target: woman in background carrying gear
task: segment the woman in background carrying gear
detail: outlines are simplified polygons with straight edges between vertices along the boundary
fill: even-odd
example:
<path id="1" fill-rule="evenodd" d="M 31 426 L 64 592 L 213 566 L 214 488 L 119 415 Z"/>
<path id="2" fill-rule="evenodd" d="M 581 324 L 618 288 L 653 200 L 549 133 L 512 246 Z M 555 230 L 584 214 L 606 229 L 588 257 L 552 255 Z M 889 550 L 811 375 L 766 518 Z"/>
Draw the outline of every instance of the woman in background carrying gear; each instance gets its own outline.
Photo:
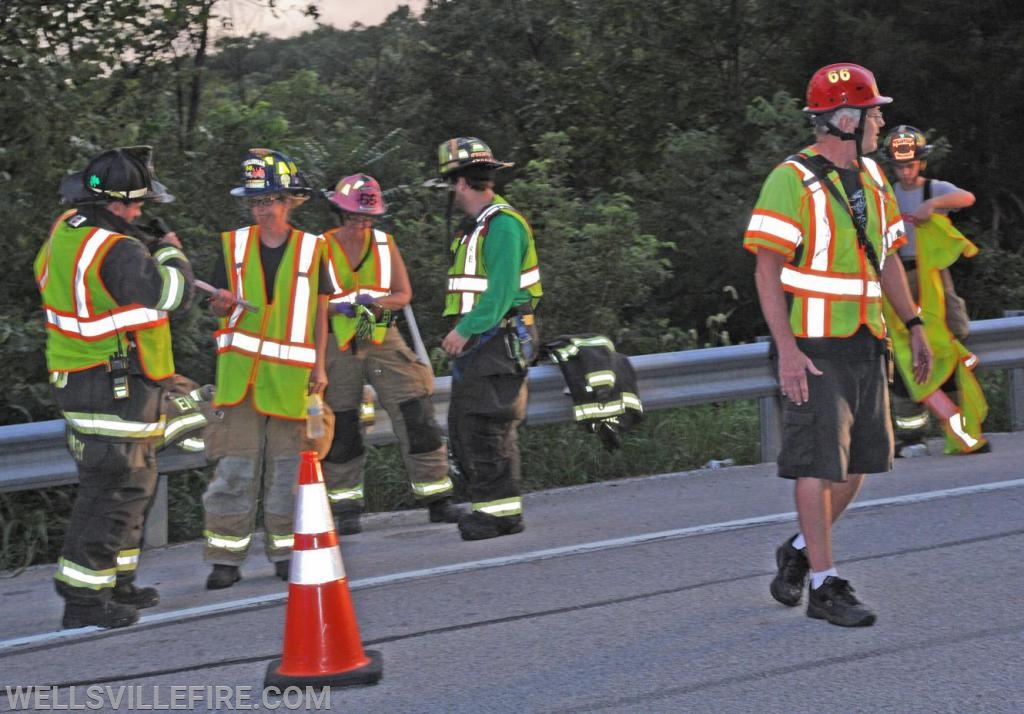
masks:
<path id="1" fill-rule="evenodd" d="M 372 385 L 392 422 L 413 493 L 427 505 L 430 522 L 457 522 L 461 511 L 451 503 L 453 485 L 448 475 L 447 453 L 430 399 L 435 385 L 430 367 L 417 360 L 395 326 L 395 316 L 412 299 L 412 291 L 405 264 L 393 237 L 372 225 L 386 209 L 377 180 L 362 173 L 341 179 L 334 190 L 325 193 L 339 224 L 325 233 L 332 286 L 330 328 L 335 340 L 328 346 L 326 402 L 335 413 L 334 439 L 321 464 L 339 535 L 360 533 L 360 516 L 364 507 L 364 450 L 360 428 L 360 407 L 365 383 Z"/>
<path id="2" fill-rule="evenodd" d="M 68 444 L 79 474 L 79 487 L 56 572 L 56 590 L 65 600 L 62 627 L 123 627 L 138 621 L 138 609 L 156 605 L 160 599 L 155 589 L 134 587 L 144 518 L 157 480 L 155 447 L 165 434 L 161 411 L 164 388 L 159 382 L 174 377 L 168 311 L 187 310 L 193 295 L 192 270 L 174 233 L 166 233 L 148 249 L 140 239 L 153 240 L 134 224 L 145 200 L 171 200 L 161 185 L 154 183 L 144 146 L 107 151 L 91 160 L 84 171 L 70 176 L 61 186 L 65 199 L 77 205 L 58 218 L 36 259 L 35 273 L 47 317 L 47 364 L 54 395 L 66 421 Z"/>
<path id="3" fill-rule="evenodd" d="M 532 231 L 525 218 L 493 191 L 496 171 L 513 165 L 495 160 L 489 146 L 475 137 L 457 137 L 439 145 L 439 172 L 449 184 L 450 202 L 467 217 L 451 244 L 453 263 L 449 271 L 444 314 L 456 322 L 441 344 L 452 360 L 452 387 L 448 423 L 454 461 L 466 479 L 473 511 L 458 521 L 461 537 L 466 540 L 488 539 L 523 531 L 520 458 L 517 429 L 527 410 L 526 367 L 535 361 L 539 347 L 533 312 L 542 294 L 539 265 Z"/>
<path id="4" fill-rule="evenodd" d="M 209 303 L 221 320 L 216 336 L 218 356 L 215 406 L 223 410 L 224 419 L 207 443 L 208 458 L 217 465 L 203 498 L 204 511 L 205 559 L 214 565 L 205 585 L 209 590 L 229 587 L 240 579 L 239 567 L 247 555 L 255 529 L 257 505 L 262 494 L 265 551 L 279 578 L 287 580 L 293 539 L 294 489 L 305 432 L 306 393 L 321 393 L 326 385 L 324 361 L 328 283 L 324 261 L 324 242 L 319 236 L 296 229 L 288 221 L 293 208 L 308 199 L 311 190 L 291 159 L 268 149 L 250 149 L 242 163 L 244 184 L 230 193 L 244 200 L 256 224 L 221 234 L 222 246 L 210 282 L 219 290 Z M 247 302 L 257 309 L 242 309 Z"/>
<path id="5" fill-rule="evenodd" d="M 924 439 L 929 423 L 929 411 L 934 412 L 946 435 L 945 453 L 985 453 L 991 449 L 981 430 L 988 408 L 982 389 L 972 373 L 979 361 L 962 343 L 969 331 L 969 322 L 964 301 L 956 294 L 948 267 L 961 256 L 971 257 L 977 253 L 977 247 L 954 228 L 948 217 L 949 213 L 975 204 L 974 194 L 945 181 L 927 179 L 921 175 L 933 147 L 927 144 L 924 134 L 912 126 L 900 125 L 886 137 L 880 152 L 897 178 L 893 189 L 903 217 L 907 243 L 899 250 L 912 294 L 921 307 L 921 315 L 934 357 L 932 376 L 926 384 L 918 384 L 904 378 L 910 370 L 907 335 L 886 301 L 886 318 L 891 327 L 898 367 L 892 389 L 892 404 L 897 456 L 925 455 L 927 451 Z"/>

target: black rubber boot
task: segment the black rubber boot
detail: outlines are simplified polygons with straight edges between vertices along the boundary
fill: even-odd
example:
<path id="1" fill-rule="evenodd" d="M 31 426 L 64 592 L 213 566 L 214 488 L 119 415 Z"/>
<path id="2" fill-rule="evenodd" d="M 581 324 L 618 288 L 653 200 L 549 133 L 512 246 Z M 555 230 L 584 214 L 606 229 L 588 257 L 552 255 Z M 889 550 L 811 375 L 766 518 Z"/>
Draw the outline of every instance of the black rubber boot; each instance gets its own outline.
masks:
<path id="1" fill-rule="evenodd" d="M 336 526 L 336 531 L 338 535 L 354 535 L 362 532 L 362 528 L 360 520 L 362 511 L 360 507 L 353 507 L 346 504 L 346 506 L 335 506 L 332 510 Z"/>
<path id="2" fill-rule="evenodd" d="M 105 600 L 92 603 L 80 603 L 66 602 L 62 622 L 63 629 L 71 629 L 92 626 L 108 629 L 125 627 L 137 623 L 139 616 L 136 608 L 130 605 L 118 603 L 111 600 Z"/>
<path id="3" fill-rule="evenodd" d="M 240 570 L 238 566 L 230 565 L 215 564 L 206 582 L 206 589 L 210 590 L 223 589 L 230 587 L 241 579 Z"/>
<path id="4" fill-rule="evenodd" d="M 458 525 L 462 539 L 467 540 L 480 540 L 518 533 L 524 530 L 524 523 L 521 515 L 499 517 L 476 511 L 463 516 L 459 521 Z"/>
<path id="5" fill-rule="evenodd" d="M 138 609 L 143 609 L 156 606 L 160 601 L 160 597 L 158 591 L 152 587 L 146 587 L 138 588 L 132 583 L 118 584 L 113 591 L 112 598 L 114 602 L 121 604 L 130 605 Z"/>
<path id="6" fill-rule="evenodd" d="M 453 503 L 450 496 L 428 503 L 429 522 L 434 523 L 458 523 L 460 519 L 464 514 L 464 511 Z"/>

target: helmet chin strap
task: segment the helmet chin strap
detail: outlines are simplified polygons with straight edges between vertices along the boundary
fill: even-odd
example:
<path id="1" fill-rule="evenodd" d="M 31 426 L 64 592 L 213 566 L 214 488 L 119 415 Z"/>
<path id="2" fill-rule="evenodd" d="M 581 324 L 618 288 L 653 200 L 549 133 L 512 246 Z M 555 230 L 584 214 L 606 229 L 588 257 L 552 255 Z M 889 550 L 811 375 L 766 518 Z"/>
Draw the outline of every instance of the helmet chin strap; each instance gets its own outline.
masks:
<path id="1" fill-rule="evenodd" d="M 450 185 L 447 190 L 448 196 L 446 214 L 446 242 L 453 240 L 452 222 L 454 203 L 454 190 Z"/>
<path id="2" fill-rule="evenodd" d="M 864 128 L 868 109 L 860 108 L 857 126 L 853 132 L 844 132 L 832 123 L 831 119 L 825 123 L 825 128 L 828 133 L 836 136 L 844 141 L 854 141 L 856 152 L 856 162 L 859 167 L 863 156 L 862 142 L 863 144 Z"/>

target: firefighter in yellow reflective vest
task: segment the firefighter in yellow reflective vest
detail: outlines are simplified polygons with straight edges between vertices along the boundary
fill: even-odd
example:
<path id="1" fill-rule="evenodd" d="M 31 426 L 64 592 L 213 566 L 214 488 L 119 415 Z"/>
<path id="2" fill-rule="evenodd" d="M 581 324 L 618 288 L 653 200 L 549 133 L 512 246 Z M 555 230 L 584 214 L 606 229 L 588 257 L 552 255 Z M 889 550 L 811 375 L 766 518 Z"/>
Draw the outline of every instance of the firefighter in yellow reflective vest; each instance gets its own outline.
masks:
<path id="1" fill-rule="evenodd" d="M 856 598 L 849 582 L 839 576 L 831 553 L 832 524 L 857 495 L 865 474 L 892 469 L 893 434 L 889 413 L 882 308 L 882 293 L 891 301 L 898 319 L 910 322 L 914 381 L 927 381 L 932 357 L 922 327 L 914 323 L 917 310 L 910 295 L 901 263 L 893 257 L 902 241 L 902 223 L 892 190 L 878 164 L 862 155 L 874 151 L 884 122 L 880 107 L 893 100 L 880 94 L 872 72 L 853 63 L 836 63 L 817 70 L 808 84 L 806 109 L 814 130 L 814 144 L 777 166 L 765 180 L 744 236 L 744 247 L 756 254 L 755 278 L 762 311 L 771 332 L 783 402 L 783 439 L 778 461 L 778 476 L 793 480 L 800 532 L 776 549 L 778 571 L 770 586 L 771 597 L 789 607 L 799 604 L 809 574 L 808 616 L 842 626 L 869 626 L 877 617 Z"/>
<path id="2" fill-rule="evenodd" d="M 969 324 L 963 300 L 956 294 L 948 268 L 961 256 L 973 257 L 979 250 L 952 225 L 947 213 L 974 205 L 975 195 L 948 182 L 923 178 L 921 173 L 932 150 L 923 133 L 911 126 L 901 125 L 888 134 L 880 152 L 888 161 L 897 179 L 894 190 L 903 218 L 909 243 L 899 249 L 912 293 L 919 302 L 927 336 L 935 357 L 932 375 L 926 384 L 917 384 L 905 377 L 911 370 L 908 334 L 894 318 L 891 306 L 886 302 L 886 317 L 891 326 L 898 369 L 892 390 L 893 418 L 897 441 L 897 455 L 912 456 L 928 453 L 923 440 L 929 424 L 929 410 L 935 414 L 946 436 L 945 454 L 990 452 L 990 445 L 981 432 L 988 408 L 983 392 L 973 372 L 979 361 L 961 342 L 967 335 Z"/>
<path id="3" fill-rule="evenodd" d="M 363 471 L 365 458 L 360 426 L 360 407 L 365 383 L 371 384 L 390 418 L 414 495 L 428 505 L 429 521 L 456 523 L 462 512 L 451 503 L 453 484 L 448 474 L 447 453 L 431 400 L 435 382 L 430 367 L 417 359 L 394 324 L 399 312 L 413 297 L 405 264 L 392 236 L 373 226 L 374 219 L 387 211 L 377 180 L 362 173 L 343 178 L 326 196 L 340 225 L 324 233 L 328 248 L 332 285 L 330 329 L 334 337 L 327 354 L 328 387 L 324 395 L 335 416 L 334 438 L 322 464 L 329 498 L 339 534 L 347 535 L 361 532 L 360 516 L 364 505 Z"/>
<path id="4" fill-rule="evenodd" d="M 517 427 L 525 416 L 527 399 L 526 368 L 537 359 L 539 345 L 533 312 L 542 294 L 538 260 L 533 234 L 527 220 L 494 192 L 495 171 L 513 165 L 495 160 L 489 147 L 476 137 L 458 137 L 439 145 L 439 171 L 449 184 L 449 212 L 453 204 L 467 217 L 452 243 L 453 263 L 449 273 L 444 314 L 457 320 L 454 327 L 445 337 L 441 346 L 452 359 L 452 386 L 448 423 L 454 470 L 465 477 L 472 510 L 458 521 L 462 539 L 479 540 L 523 531 L 520 460 Z"/>
<path id="5" fill-rule="evenodd" d="M 68 445 L 78 469 L 79 487 L 56 572 L 56 590 L 65 600 L 63 627 L 123 627 L 138 621 L 138 609 L 156 605 L 160 599 L 155 588 L 134 586 L 144 518 L 156 485 L 155 445 L 166 436 L 161 410 L 164 389 L 160 382 L 174 377 L 168 312 L 187 309 L 193 296 L 192 270 L 174 233 L 165 233 L 159 240 L 134 223 L 145 200 L 169 201 L 173 198 L 154 180 L 141 146 L 103 152 L 61 185 L 66 199 L 78 205 L 58 218 L 35 261 L 35 277 L 41 294 L 48 330 L 46 357 L 53 392 L 67 424 Z"/>
<path id="6" fill-rule="evenodd" d="M 324 240 L 290 225 L 290 211 L 310 197 L 310 187 L 291 159 L 273 150 L 251 148 L 242 163 L 243 184 L 230 192 L 246 202 L 255 224 L 222 234 L 222 248 L 210 280 L 219 290 L 209 304 L 221 320 L 216 336 L 218 359 L 214 405 L 224 411 L 219 434 L 207 456 L 217 464 L 204 496 L 205 559 L 214 565 L 205 585 L 209 589 L 227 588 L 237 582 L 254 534 L 258 503 L 262 500 L 266 554 L 279 578 L 287 579 L 293 535 L 294 491 L 304 436 L 306 393 L 321 393 L 326 385 L 324 358 L 329 283 L 324 262 Z"/>

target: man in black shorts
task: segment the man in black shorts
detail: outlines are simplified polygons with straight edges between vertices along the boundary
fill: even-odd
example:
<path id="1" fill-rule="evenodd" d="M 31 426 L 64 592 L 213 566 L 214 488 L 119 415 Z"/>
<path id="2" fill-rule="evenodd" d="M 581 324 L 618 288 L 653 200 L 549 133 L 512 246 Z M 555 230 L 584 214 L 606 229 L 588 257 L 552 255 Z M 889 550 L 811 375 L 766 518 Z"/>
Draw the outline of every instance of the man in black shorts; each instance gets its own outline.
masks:
<path id="1" fill-rule="evenodd" d="M 882 301 L 883 291 L 910 331 L 916 380 L 923 381 L 930 371 L 931 354 L 899 259 L 889 259 L 904 241 L 902 222 L 892 189 L 878 165 L 862 155 L 874 151 L 884 122 L 879 106 L 893 101 L 879 94 L 872 72 L 849 62 L 818 69 L 809 82 L 806 111 L 814 128 L 814 143 L 777 166 L 766 179 L 744 236 L 744 247 L 757 254 L 756 281 L 762 311 L 772 334 L 782 396 L 784 429 L 778 474 L 793 481 L 800 531 L 776 550 L 778 572 L 771 585 L 771 595 L 786 606 L 798 605 L 809 573 L 808 616 L 842 626 L 873 625 L 876 615 L 857 600 L 848 581 L 839 577 L 831 553 L 831 526 L 855 497 L 866 474 L 892 469 L 893 435 L 889 415 Z"/>

